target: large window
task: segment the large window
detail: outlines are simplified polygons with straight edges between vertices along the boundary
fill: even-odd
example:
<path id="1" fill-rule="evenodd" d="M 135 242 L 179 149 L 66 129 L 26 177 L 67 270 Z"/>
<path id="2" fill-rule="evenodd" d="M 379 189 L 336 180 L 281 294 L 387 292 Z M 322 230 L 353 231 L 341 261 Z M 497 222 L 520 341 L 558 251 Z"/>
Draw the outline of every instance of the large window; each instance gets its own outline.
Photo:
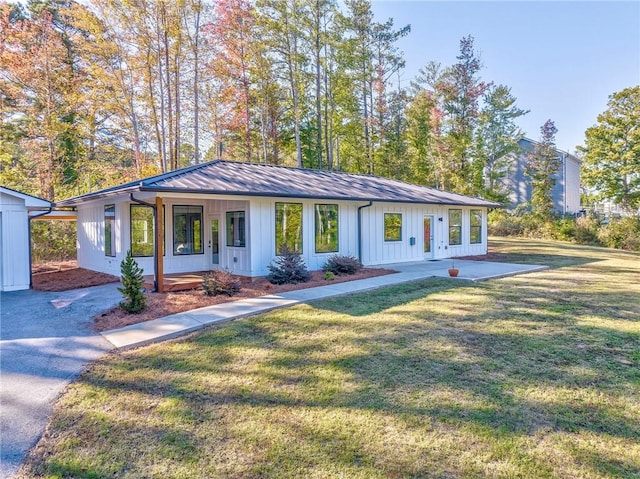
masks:
<path id="1" fill-rule="evenodd" d="M 398 213 L 384 213 L 384 241 L 402 241 L 402 214 Z"/>
<path id="2" fill-rule="evenodd" d="M 276 203 L 275 210 L 276 233 L 275 244 L 277 254 L 281 254 L 284 246 L 295 253 L 303 253 L 303 242 L 302 235 L 303 231 L 302 220 L 302 204 L 296 203 Z"/>
<path id="3" fill-rule="evenodd" d="M 482 243 L 482 210 L 477 209 L 471 209 L 470 212 L 470 244 L 477 244 Z"/>
<path id="4" fill-rule="evenodd" d="M 154 225 L 153 208 L 148 206 L 132 204 L 130 208 L 131 246 L 131 252 L 133 256 L 153 256 L 154 252 Z"/>
<path id="5" fill-rule="evenodd" d="M 332 204 L 315 204 L 315 253 L 325 253 L 338 252 L 338 205 Z"/>
<path id="6" fill-rule="evenodd" d="M 114 257 L 116 256 L 115 245 L 115 205 L 106 205 L 104 208 L 104 246 L 105 256 Z"/>
<path id="7" fill-rule="evenodd" d="M 174 255 L 203 254 L 202 233 L 202 226 L 203 206 L 173 206 L 173 207 L 173 247 Z"/>
<path id="8" fill-rule="evenodd" d="M 449 209 L 449 245 L 462 245 L 462 209 Z"/>
<path id="9" fill-rule="evenodd" d="M 232 247 L 246 247 L 245 220 L 245 211 L 226 212 L 226 245 Z"/>

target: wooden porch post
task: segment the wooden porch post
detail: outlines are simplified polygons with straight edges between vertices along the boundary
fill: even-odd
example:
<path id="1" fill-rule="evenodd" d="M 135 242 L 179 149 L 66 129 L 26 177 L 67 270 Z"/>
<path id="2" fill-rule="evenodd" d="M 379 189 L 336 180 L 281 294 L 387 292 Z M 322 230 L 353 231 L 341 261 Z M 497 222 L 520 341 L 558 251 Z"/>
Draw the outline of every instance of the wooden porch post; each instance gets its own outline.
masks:
<path id="1" fill-rule="evenodd" d="M 156 254 L 154 259 L 156 263 L 156 272 L 157 290 L 160 294 L 164 292 L 164 278 L 163 269 L 164 247 L 164 214 L 162 198 L 160 196 L 156 196 L 155 208 L 156 218 L 156 235 L 155 240 L 157 247 L 155 248 Z"/>

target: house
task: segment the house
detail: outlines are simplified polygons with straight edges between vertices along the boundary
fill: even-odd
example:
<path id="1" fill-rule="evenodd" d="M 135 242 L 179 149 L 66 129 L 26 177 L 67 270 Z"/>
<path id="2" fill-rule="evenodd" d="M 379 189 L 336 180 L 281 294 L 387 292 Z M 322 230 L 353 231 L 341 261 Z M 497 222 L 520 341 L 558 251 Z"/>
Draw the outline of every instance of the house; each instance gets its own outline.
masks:
<path id="1" fill-rule="evenodd" d="M 0 291 L 9 291 L 29 289 L 31 280 L 31 259 L 29 218 L 38 215 L 38 210 L 50 211 L 52 204 L 46 200 L 0 186 Z"/>
<path id="2" fill-rule="evenodd" d="M 224 268 L 235 274 L 254 277 L 268 274 L 267 267 L 285 245 L 301 254 L 310 270 L 319 270 L 331 254 L 354 255 L 366 266 L 487 253 L 487 209 L 501 206 L 493 202 L 374 176 L 216 160 L 61 201 L 56 206 L 73 207 L 77 210 L 78 233 L 78 265 L 84 268 L 118 275 L 121 261 L 129 249 L 147 275 L 155 270 L 157 279 L 165 273 L 183 273 Z"/>
<path id="3" fill-rule="evenodd" d="M 580 199 L 580 174 L 581 160 L 570 153 L 560 150 L 555 151 L 561 162 L 560 170 L 554 175 L 555 183 L 552 192 L 554 211 L 560 214 L 572 214 L 581 210 Z M 508 155 L 509 172 L 502 181 L 507 192 L 508 190 L 511 204 L 507 206 L 511 209 L 526 203 L 530 203 L 532 196 L 532 186 L 528 177 L 525 172 L 527 157 L 534 149 L 537 142 L 523 137 L 518 143 L 520 149 Z"/>

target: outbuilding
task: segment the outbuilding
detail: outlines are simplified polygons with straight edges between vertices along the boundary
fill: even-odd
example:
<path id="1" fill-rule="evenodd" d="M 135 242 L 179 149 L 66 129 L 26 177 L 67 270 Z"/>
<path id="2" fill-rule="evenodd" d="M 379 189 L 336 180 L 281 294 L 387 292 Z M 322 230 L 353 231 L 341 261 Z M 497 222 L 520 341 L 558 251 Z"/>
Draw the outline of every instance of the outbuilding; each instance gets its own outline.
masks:
<path id="1" fill-rule="evenodd" d="M 49 211 L 53 204 L 46 200 L 0 186 L 0 291 L 10 291 L 28 289 L 30 285 L 31 272 L 29 215 L 41 214 L 37 210 Z"/>
<path id="2" fill-rule="evenodd" d="M 310 270 L 319 270 L 331 254 L 354 255 L 364 266 L 482 254 L 487 253 L 487 210 L 501 205 L 494 202 L 376 176 L 216 160 L 61 201 L 55 205 L 77 209 L 78 237 L 78 266 L 88 269 L 118 275 L 121 262 L 129 249 L 147 274 L 184 273 L 223 268 L 239 275 L 254 277 L 268 274 L 267 267 L 285 246 L 301 254 Z"/>

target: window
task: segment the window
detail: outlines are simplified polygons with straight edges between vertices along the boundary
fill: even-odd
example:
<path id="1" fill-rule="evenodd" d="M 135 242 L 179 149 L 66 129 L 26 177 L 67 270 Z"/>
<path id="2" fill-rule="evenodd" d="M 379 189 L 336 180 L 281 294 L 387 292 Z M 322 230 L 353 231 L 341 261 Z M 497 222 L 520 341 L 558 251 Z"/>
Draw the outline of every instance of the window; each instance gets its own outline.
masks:
<path id="1" fill-rule="evenodd" d="M 472 209 L 470 212 L 470 244 L 477 244 L 482 243 L 482 210 L 478 210 Z"/>
<path id="2" fill-rule="evenodd" d="M 105 205 L 104 210 L 104 246 L 105 256 L 114 257 L 116 256 L 115 245 L 115 205 Z"/>
<path id="3" fill-rule="evenodd" d="M 384 241 L 402 241 L 402 214 L 398 213 L 384 213 Z"/>
<path id="4" fill-rule="evenodd" d="M 461 235 L 462 231 L 462 209 L 449 209 L 449 245 L 461 245 L 462 243 Z"/>
<path id="5" fill-rule="evenodd" d="M 227 238 L 226 245 L 233 247 L 246 247 L 245 226 L 245 211 L 237 211 L 235 212 L 226 212 L 226 230 Z"/>
<path id="6" fill-rule="evenodd" d="M 303 249 L 302 234 L 303 230 L 302 225 L 302 204 L 294 203 L 276 203 L 275 211 L 276 233 L 275 242 L 276 240 L 276 250 L 277 254 L 281 254 L 283 247 L 287 247 L 290 250 L 297 253 L 302 253 Z"/>
<path id="7" fill-rule="evenodd" d="M 130 208 L 131 250 L 132 256 L 154 256 L 154 225 L 153 208 L 148 206 L 132 204 Z"/>
<path id="8" fill-rule="evenodd" d="M 174 255 L 182 255 L 203 254 L 202 233 L 202 226 L 203 206 L 173 206 L 173 207 L 173 247 Z"/>
<path id="9" fill-rule="evenodd" d="M 338 252 L 338 205 L 328 204 L 315 204 L 315 253 L 321 253 Z"/>

